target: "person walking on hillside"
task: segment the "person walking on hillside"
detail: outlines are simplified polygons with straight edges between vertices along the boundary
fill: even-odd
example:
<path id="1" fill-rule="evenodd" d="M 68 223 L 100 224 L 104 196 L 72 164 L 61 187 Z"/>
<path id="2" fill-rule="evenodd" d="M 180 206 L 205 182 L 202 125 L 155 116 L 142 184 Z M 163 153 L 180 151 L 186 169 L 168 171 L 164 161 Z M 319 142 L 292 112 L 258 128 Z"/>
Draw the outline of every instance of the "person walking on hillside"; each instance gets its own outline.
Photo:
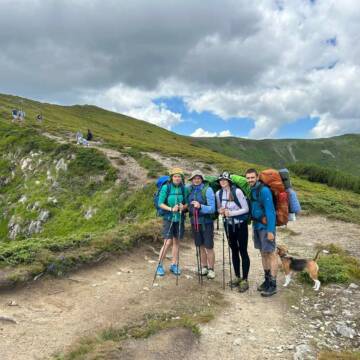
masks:
<path id="1" fill-rule="evenodd" d="M 254 169 L 248 169 L 246 172 L 246 178 L 251 188 L 251 214 L 253 222 L 253 231 L 254 245 L 256 249 L 260 250 L 264 272 L 265 281 L 259 286 L 257 290 L 260 291 L 262 296 L 268 297 L 276 294 L 277 290 L 276 278 L 278 266 L 276 252 L 276 243 L 275 239 L 276 223 L 276 213 L 273 201 L 271 190 L 259 181 L 258 172 Z"/>
<path id="2" fill-rule="evenodd" d="M 187 202 L 189 210 L 192 233 L 197 250 L 198 264 L 198 271 L 201 276 L 207 276 L 209 280 L 215 278 L 214 266 L 215 262 L 214 243 L 214 224 L 212 216 L 216 212 L 215 195 L 213 189 L 208 185 L 204 183 L 204 174 L 199 170 L 194 170 L 189 179 L 192 183 L 188 188 L 188 192 Z"/>
<path id="3" fill-rule="evenodd" d="M 166 256 L 169 247 L 172 246 L 172 261 L 170 267 L 171 272 L 176 275 L 181 275 L 181 270 L 179 264 L 179 244 L 184 235 L 184 230 L 185 216 L 184 212 L 187 208 L 185 203 L 186 199 L 186 189 L 184 185 L 184 176 L 182 168 L 174 168 L 170 170 L 170 179 L 169 183 L 165 183 L 162 187 L 159 195 L 158 206 L 164 210 L 163 221 L 163 231 L 164 243 L 160 251 L 159 262 L 156 272 L 158 276 L 165 276 L 165 270 L 163 264 L 163 260 Z"/>
<path id="4" fill-rule="evenodd" d="M 250 259 L 247 251 L 248 241 L 248 227 L 247 223 L 249 214 L 249 207 L 245 196 L 241 189 L 235 187 L 233 184 L 229 173 L 225 171 L 220 175 L 218 179 L 221 189 L 216 192 L 216 196 L 217 206 L 219 214 L 223 216 L 224 222 L 224 226 L 232 253 L 232 258 L 233 266 L 236 277 L 230 285 L 233 286 L 239 286 L 239 292 L 246 292 L 249 288 L 248 281 L 248 277 L 250 266 Z M 240 256 L 241 258 L 242 278 L 240 274 Z"/>
<path id="5" fill-rule="evenodd" d="M 93 139 L 93 135 L 90 129 L 88 129 L 86 139 L 88 141 L 92 141 Z"/>

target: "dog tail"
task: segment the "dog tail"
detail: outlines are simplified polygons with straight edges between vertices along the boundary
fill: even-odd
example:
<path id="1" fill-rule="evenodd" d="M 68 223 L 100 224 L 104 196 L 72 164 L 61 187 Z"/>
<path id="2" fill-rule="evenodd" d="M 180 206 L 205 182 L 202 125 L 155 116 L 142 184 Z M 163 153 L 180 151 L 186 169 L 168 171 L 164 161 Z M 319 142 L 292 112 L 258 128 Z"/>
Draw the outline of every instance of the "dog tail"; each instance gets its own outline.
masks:
<path id="1" fill-rule="evenodd" d="M 318 258 L 321 252 L 326 253 L 324 254 L 328 254 L 330 252 L 324 249 L 319 249 L 321 250 L 318 250 L 313 260 L 313 261 L 317 261 Z"/>

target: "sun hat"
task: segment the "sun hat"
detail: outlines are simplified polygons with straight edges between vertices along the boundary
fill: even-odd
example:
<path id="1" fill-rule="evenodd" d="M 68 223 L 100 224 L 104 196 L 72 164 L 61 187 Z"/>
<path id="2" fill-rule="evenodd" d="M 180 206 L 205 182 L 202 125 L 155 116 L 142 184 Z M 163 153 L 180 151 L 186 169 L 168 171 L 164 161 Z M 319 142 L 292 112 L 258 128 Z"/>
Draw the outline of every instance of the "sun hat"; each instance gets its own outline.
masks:
<path id="1" fill-rule="evenodd" d="M 203 181 L 204 179 L 204 174 L 199 170 L 194 170 L 191 174 L 191 175 L 188 180 L 191 181 L 194 177 L 198 176 L 202 178 Z"/>
<path id="2" fill-rule="evenodd" d="M 228 181 L 232 184 L 233 183 L 231 179 L 230 174 L 228 171 L 223 171 L 219 176 L 217 180 L 218 182 L 223 179 L 227 180 Z"/>

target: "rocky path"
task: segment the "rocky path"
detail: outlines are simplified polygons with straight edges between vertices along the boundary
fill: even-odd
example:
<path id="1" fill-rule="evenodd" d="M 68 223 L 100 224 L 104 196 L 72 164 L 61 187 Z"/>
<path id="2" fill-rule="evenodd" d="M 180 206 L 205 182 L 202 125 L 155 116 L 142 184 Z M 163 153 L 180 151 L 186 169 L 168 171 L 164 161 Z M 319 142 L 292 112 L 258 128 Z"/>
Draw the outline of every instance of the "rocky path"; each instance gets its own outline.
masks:
<path id="1" fill-rule="evenodd" d="M 360 304 L 359 289 L 353 287 L 347 298 L 352 303 L 351 307 L 341 307 L 341 298 L 345 298 L 344 289 L 332 290 L 325 288 L 318 294 L 314 294 L 309 286 L 295 283 L 288 289 L 281 289 L 277 295 L 269 299 L 262 298 L 256 290 L 256 285 L 261 279 L 262 273 L 259 255 L 253 250 L 252 240 L 248 241 L 251 259 L 250 291 L 244 294 L 228 289 L 222 291 L 221 233 L 218 233 L 216 244 L 217 262 L 216 261 L 217 277 L 214 281 L 205 280 L 201 288 L 194 273 L 195 253 L 191 242 L 184 243 L 181 250 L 181 264 L 184 270 L 177 287 L 175 277 L 167 273 L 165 277 L 156 281 L 159 286 L 151 287 L 157 256 L 147 245 L 95 267 L 85 268 L 65 278 L 58 279 L 50 278 L 36 281 L 20 289 L 4 292 L 0 296 L 0 348 L 2 360 L 46 359 L 56 352 L 64 351 L 76 340 L 111 325 L 119 327 L 140 319 L 144 314 L 170 310 L 179 304 L 190 307 L 198 295 L 223 294 L 224 304 L 213 321 L 201 326 L 202 334 L 198 340 L 190 340 L 183 329 L 177 329 L 140 341 L 136 345 L 129 343 L 124 349 L 128 356 L 114 358 L 136 358 L 136 352 L 143 348 L 143 359 L 162 359 L 163 354 L 175 359 L 209 359 L 219 357 L 223 359 L 291 359 L 315 359 L 315 352 L 312 347 L 317 335 L 323 333 L 323 343 L 330 336 L 332 340 L 328 345 L 334 349 L 355 346 L 359 338 L 359 325 L 354 319 L 354 313 Z M 333 232 L 332 221 L 317 217 L 304 217 L 289 226 L 297 232 L 304 232 L 294 237 L 304 245 L 297 248 L 298 253 L 309 252 L 318 234 L 328 231 L 328 238 Z M 336 333 L 336 313 L 345 309 L 349 312 L 343 315 L 351 322 L 346 325 L 354 330 L 353 339 Z M 337 223 L 338 235 L 342 229 L 344 238 L 351 234 L 356 238 L 360 231 L 360 226 Z M 293 240 L 286 233 L 279 233 L 279 239 L 291 244 Z M 319 308 L 319 313 L 314 318 L 309 310 Z M 283 276 L 280 272 L 279 283 L 283 282 Z M 177 338 L 176 347 L 173 346 L 173 338 Z M 335 335 L 327 335 L 328 328 Z M 331 312 L 326 314 L 326 303 Z M 313 232 L 308 231 L 312 226 Z M 337 240 L 342 241 L 340 235 Z"/>

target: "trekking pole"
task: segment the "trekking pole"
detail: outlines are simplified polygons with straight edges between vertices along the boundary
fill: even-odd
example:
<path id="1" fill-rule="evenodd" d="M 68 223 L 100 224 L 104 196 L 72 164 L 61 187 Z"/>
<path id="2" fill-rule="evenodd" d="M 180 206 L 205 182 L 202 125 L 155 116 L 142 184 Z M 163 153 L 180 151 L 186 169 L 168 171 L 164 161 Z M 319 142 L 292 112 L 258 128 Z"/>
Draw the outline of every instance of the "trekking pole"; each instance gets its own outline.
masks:
<path id="1" fill-rule="evenodd" d="M 168 239 L 164 239 L 164 241 L 161 253 L 160 254 L 158 263 L 156 268 L 155 271 L 153 280 L 152 285 L 153 286 L 157 276 L 157 272 L 158 268 L 162 261 L 163 254 L 165 250 L 167 242 Z"/>
<path id="2" fill-rule="evenodd" d="M 153 279 L 152 286 L 153 286 L 157 276 L 157 272 L 158 268 L 161 263 L 163 259 L 169 234 L 170 234 L 171 229 L 173 225 L 173 215 L 172 218 L 169 228 L 169 229 L 165 237 L 163 246 L 161 251 L 159 255 L 159 260 L 157 266 L 155 270 L 154 278 Z"/>
<path id="3" fill-rule="evenodd" d="M 225 290 L 225 228 L 224 219 L 223 221 L 223 229 L 222 246 L 223 262 L 223 290 Z"/>
<path id="4" fill-rule="evenodd" d="M 201 248 L 199 245 L 198 249 L 199 253 L 199 257 L 200 271 L 200 283 L 202 287 L 203 284 L 203 278 L 202 269 L 201 254 Z"/>
<path id="5" fill-rule="evenodd" d="M 227 231 L 226 231 L 228 246 L 228 251 L 229 263 L 230 281 L 230 286 L 231 290 L 233 290 L 232 275 L 232 269 L 231 254 L 230 247 L 229 230 L 229 221 L 226 221 L 226 225 Z"/>
<path id="6" fill-rule="evenodd" d="M 197 250 L 199 255 L 198 271 L 199 275 L 199 281 L 202 287 L 203 282 L 202 275 L 202 270 L 201 253 L 201 249 L 199 245 Z M 199 210 L 196 208 L 194 208 L 195 231 L 198 232 L 199 232 Z"/>
<path id="7" fill-rule="evenodd" d="M 178 247 L 177 258 L 176 271 L 177 269 L 176 276 L 176 285 L 178 285 L 179 273 L 179 260 L 180 244 L 180 240 L 181 224 L 182 212 L 180 208 L 179 209 L 179 224 L 178 241 Z M 179 205 L 180 207 L 180 204 Z"/>
<path id="8" fill-rule="evenodd" d="M 196 253 L 197 265 L 198 281 L 200 285 L 201 279 L 201 275 L 199 271 L 200 266 L 199 261 L 199 250 L 197 246 L 196 247 Z"/>

